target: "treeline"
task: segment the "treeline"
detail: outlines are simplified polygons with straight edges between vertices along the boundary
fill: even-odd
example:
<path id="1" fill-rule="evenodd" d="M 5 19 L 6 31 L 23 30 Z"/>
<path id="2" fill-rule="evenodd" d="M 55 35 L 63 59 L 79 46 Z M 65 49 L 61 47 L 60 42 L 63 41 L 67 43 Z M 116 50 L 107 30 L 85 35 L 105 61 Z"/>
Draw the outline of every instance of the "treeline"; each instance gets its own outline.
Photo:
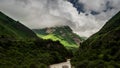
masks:
<path id="1" fill-rule="evenodd" d="M 0 35 L 0 68 L 48 68 L 48 65 L 55 63 L 61 62 L 66 60 L 66 58 L 68 58 L 72 56 L 72 53 L 68 52 L 64 46 L 60 44 L 60 42 L 58 41 L 54 42 L 50 40 L 35 39 L 33 40 L 19 40 L 15 39 L 15 40 L 6 36 L 2 35 L 1 37 Z"/>
<path id="2" fill-rule="evenodd" d="M 75 53 L 74 58 L 72 60 L 73 64 L 75 67 L 76 68 L 120 68 L 120 12 L 116 14 L 113 18 L 108 21 L 100 31 L 93 35 L 84 42 L 82 44 L 79 49 L 79 51 Z"/>

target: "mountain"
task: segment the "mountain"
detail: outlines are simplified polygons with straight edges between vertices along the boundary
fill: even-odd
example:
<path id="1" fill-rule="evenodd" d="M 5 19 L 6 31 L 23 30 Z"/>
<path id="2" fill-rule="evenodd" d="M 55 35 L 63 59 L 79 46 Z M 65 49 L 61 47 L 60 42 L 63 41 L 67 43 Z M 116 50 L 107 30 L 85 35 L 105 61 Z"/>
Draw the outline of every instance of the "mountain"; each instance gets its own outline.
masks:
<path id="1" fill-rule="evenodd" d="M 85 41 L 84 41 L 80 47 L 78 52 L 76 54 L 73 59 L 73 65 L 77 66 L 75 67 L 78 68 L 120 68 L 120 61 L 119 63 L 120 59 L 120 12 L 118 12 L 115 16 L 110 19 L 103 27 L 102 29 L 93 35 Z"/>
<path id="2" fill-rule="evenodd" d="M 65 47 L 69 48 L 78 47 L 79 45 L 84 39 L 78 36 L 77 34 L 73 33 L 73 32 L 69 26 L 62 26 L 60 27 L 53 27 L 49 28 L 37 29 L 33 29 L 34 32 L 41 38 L 46 39 L 50 39 L 54 41 L 61 41 L 59 42 L 65 46 Z"/>
<path id="3" fill-rule="evenodd" d="M 1 12 L 0 13 L 0 36 L 7 36 L 13 38 L 25 39 L 30 38 L 36 38 L 37 37 L 34 32 L 22 24 L 18 21 L 16 21 L 7 16 Z"/>
<path id="4" fill-rule="evenodd" d="M 38 38 L 34 32 L 19 22 L 14 20 L 1 12 L 0 13 L 0 68 L 48 68 L 48 67 L 50 64 L 62 62 L 66 60 L 66 58 L 70 58 L 72 55 L 72 53 L 67 50 L 59 41 L 45 40 Z"/>

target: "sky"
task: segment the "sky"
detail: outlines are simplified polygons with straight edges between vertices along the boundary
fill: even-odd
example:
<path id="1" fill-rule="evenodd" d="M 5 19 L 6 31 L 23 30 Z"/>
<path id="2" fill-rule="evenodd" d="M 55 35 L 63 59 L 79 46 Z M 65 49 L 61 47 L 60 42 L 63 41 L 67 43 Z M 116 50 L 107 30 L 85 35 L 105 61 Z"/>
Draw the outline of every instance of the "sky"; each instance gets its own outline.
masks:
<path id="1" fill-rule="evenodd" d="M 90 36 L 102 28 L 105 23 L 113 16 L 119 11 L 120 11 L 120 0 L 78 0 L 78 3 L 83 5 L 82 6 L 80 9 L 81 9 L 85 12 L 80 11 L 80 13 L 78 13 L 77 9 L 73 6 L 74 5 L 66 0 L 0 0 L 0 11 L 1 11 L 7 15 L 15 20 L 19 21 L 23 24 L 30 28 L 31 29 L 37 29 L 49 27 L 64 26 L 70 26 L 74 32 L 81 36 L 85 36 L 88 37 Z"/>

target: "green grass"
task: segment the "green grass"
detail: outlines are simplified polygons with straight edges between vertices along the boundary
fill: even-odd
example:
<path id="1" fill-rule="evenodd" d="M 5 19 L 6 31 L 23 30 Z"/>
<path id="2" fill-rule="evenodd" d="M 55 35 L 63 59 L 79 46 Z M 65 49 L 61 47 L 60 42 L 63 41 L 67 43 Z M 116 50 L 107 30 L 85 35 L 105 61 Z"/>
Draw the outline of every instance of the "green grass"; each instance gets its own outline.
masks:
<path id="1" fill-rule="evenodd" d="M 77 35 L 78 34 L 73 33 L 72 29 L 68 26 L 63 26 L 59 27 L 54 27 L 39 29 L 33 29 L 33 30 L 37 35 L 38 36 L 41 38 L 46 39 L 50 39 L 54 41 L 58 41 L 66 47 L 66 48 L 71 49 L 78 48 L 79 46 L 79 44 L 80 42 L 86 40 L 84 38 Z M 49 31 L 51 32 L 46 32 Z"/>
<path id="2" fill-rule="evenodd" d="M 37 34 L 38 37 L 45 39 L 50 39 L 54 41 L 60 41 L 60 43 L 64 45 L 64 46 L 68 48 L 73 48 L 71 47 L 75 48 L 77 48 L 79 47 L 75 44 L 71 44 L 67 41 L 65 41 L 60 35 L 59 38 L 54 35 L 55 34 L 43 35 Z"/>

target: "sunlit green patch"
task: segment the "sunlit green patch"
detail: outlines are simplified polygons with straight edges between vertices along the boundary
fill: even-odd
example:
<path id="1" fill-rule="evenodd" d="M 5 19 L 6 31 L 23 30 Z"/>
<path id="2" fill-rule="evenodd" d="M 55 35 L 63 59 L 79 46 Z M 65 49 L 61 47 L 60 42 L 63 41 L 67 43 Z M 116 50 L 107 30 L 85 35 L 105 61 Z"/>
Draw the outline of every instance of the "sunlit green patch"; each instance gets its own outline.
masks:
<path id="1" fill-rule="evenodd" d="M 67 41 L 62 38 L 61 36 L 57 37 L 53 34 L 45 35 L 43 35 L 37 34 L 38 37 L 45 39 L 50 39 L 54 41 L 61 41 L 59 42 L 65 46 L 65 47 L 69 49 L 70 48 L 75 47 L 73 48 L 78 48 L 77 44 L 71 44 Z"/>

